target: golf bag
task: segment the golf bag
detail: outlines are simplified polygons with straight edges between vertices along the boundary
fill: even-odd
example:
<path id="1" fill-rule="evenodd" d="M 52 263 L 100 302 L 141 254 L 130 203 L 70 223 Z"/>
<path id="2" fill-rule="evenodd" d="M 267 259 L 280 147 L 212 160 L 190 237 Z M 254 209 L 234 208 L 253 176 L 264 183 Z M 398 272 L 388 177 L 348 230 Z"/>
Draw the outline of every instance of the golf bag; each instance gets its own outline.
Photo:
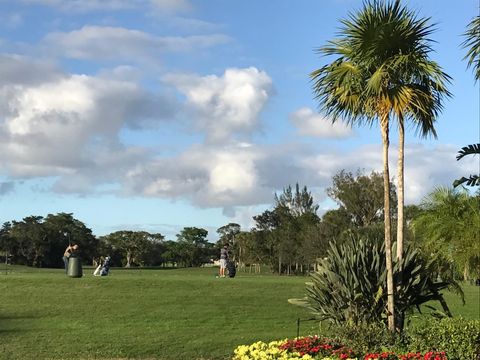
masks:
<path id="1" fill-rule="evenodd" d="M 108 256 L 107 256 L 104 261 L 100 263 L 94 272 L 93 276 L 107 276 L 109 273 L 109 269 L 111 265 L 111 258 Z"/>
<path id="2" fill-rule="evenodd" d="M 233 261 L 228 261 L 227 263 L 227 267 L 228 275 L 230 278 L 234 278 L 236 274 L 236 269 L 235 262 Z"/>

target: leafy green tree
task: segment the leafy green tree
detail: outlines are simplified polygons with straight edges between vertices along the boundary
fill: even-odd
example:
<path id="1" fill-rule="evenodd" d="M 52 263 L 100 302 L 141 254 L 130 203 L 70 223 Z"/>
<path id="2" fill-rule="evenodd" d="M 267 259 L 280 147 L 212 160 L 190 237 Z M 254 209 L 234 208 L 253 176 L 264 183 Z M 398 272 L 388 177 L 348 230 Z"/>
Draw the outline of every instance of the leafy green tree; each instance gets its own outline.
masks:
<path id="1" fill-rule="evenodd" d="M 75 243 L 79 245 L 80 249 L 80 254 L 84 260 L 93 258 L 96 251 L 97 244 L 97 240 L 90 229 L 85 226 L 82 222 L 74 218 L 71 214 L 63 213 L 59 213 L 55 215 L 49 213 L 46 218 L 39 216 L 30 216 L 25 218 L 21 221 L 13 221 L 8 231 L 8 235 L 11 244 L 10 249 L 14 262 L 31 266 L 44 267 L 62 267 L 63 263 L 61 259 L 65 248 L 71 243 Z"/>
<path id="2" fill-rule="evenodd" d="M 14 245 L 13 240 L 10 235 L 10 232 L 12 224 L 9 222 L 4 222 L 0 230 L 0 248 L 3 252 L 5 257 L 5 263 L 7 263 L 8 259 L 12 252 L 13 248 Z"/>
<path id="3" fill-rule="evenodd" d="M 318 228 L 319 218 L 316 213 L 318 208 L 306 186 L 301 188 L 297 183 L 294 190 L 291 186 L 284 188 L 282 194 L 275 194 L 275 202 L 273 210 L 266 210 L 261 214 L 253 217 L 256 223 L 254 228 L 252 237 L 256 243 L 255 251 L 261 262 L 269 265 L 272 271 L 280 273 L 284 272 L 289 274 L 293 271 L 302 272 L 306 270 L 305 266 L 310 267 L 319 251 L 307 251 L 320 244 L 317 232 Z"/>
<path id="4" fill-rule="evenodd" d="M 351 217 L 348 213 L 344 208 L 340 207 L 339 209 L 335 209 L 326 211 L 322 217 L 319 226 L 319 234 L 327 243 L 330 242 L 340 243 L 344 241 L 345 236 L 350 230 L 354 228 L 353 223 L 352 225 Z"/>
<path id="5" fill-rule="evenodd" d="M 264 212 L 253 217 L 255 224 L 252 230 L 248 249 L 251 254 L 250 258 L 254 259 L 258 257 L 259 263 L 268 264 L 273 272 L 278 262 L 278 244 L 276 236 L 276 230 L 280 224 L 279 216 L 273 211 L 269 210 L 265 210 Z"/>
<path id="6" fill-rule="evenodd" d="M 253 230 L 251 231 L 244 231 L 240 232 L 237 236 L 237 240 L 241 245 L 243 253 L 242 257 L 244 265 L 261 264 L 268 264 L 271 262 L 266 259 L 265 254 L 267 251 L 262 247 L 265 245 L 262 241 L 262 238 L 265 233 L 262 231 Z"/>
<path id="7" fill-rule="evenodd" d="M 364 175 L 359 169 L 356 174 L 342 170 L 332 178 L 332 186 L 327 189 L 327 193 L 340 207 L 348 216 L 355 227 L 366 227 L 384 220 L 383 187 L 383 178 L 381 173 L 373 172 L 369 175 Z M 395 192 L 395 187 L 392 183 L 390 186 L 390 200 L 392 215 L 396 209 Z"/>
<path id="8" fill-rule="evenodd" d="M 194 267 L 199 266 L 210 261 L 213 254 L 213 244 L 210 244 L 207 240 L 208 231 L 202 228 L 192 227 L 185 227 L 177 236 L 177 240 L 180 256 L 180 261 L 188 267 Z"/>
<path id="9" fill-rule="evenodd" d="M 39 216 L 30 216 L 25 218 L 21 221 L 13 221 L 10 231 L 10 235 L 14 242 L 14 250 L 13 255 L 15 263 L 31 266 L 41 267 L 45 252 L 48 246 L 47 237 L 43 224 L 43 217 Z"/>
<path id="10" fill-rule="evenodd" d="M 335 121 L 341 118 L 352 124 L 379 122 L 382 137 L 383 157 L 384 207 L 385 211 L 384 228 L 387 274 L 389 318 L 388 328 L 393 331 L 395 327 L 394 312 L 394 289 L 391 248 L 390 183 L 388 156 L 390 142 L 389 137 L 390 119 L 396 116 L 403 129 L 403 119 L 410 117 L 422 129 L 431 129 L 426 120 L 434 120 L 436 105 L 440 99 L 439 93 L 445 93 L 445 89 L 438 87 L 448 78 L 434 62 L 428 60 L 426 56 L 430 50 L 426 37 L 432 31 L 426 24 L 428 19 L 417 19 L 416 15 L 401 5 L 399 0 L 393 1 L 371 1 L 364 2 L 364 7 L 357 13 L 342 21 L 343 26 L 340 30 L 340 38 L 329 42 L 327 46 L 319 49 L 320 54 L 337 56 L 336 60 L 311 73 L 314 84 L 314 93 L 323 111 Z M 403 182 L 400 186 L 403 195 Z M 401 234 L 399 241 L 404 241 Z"/>
<path id="11" fill-rule="evenodd" d="M 97 252 L 98 240 L 93 234 L 91 230 L 81 221 L 74 218 L 72 213 L 58 213 L 56 214 L 48 214 L 44 220 L 43 225 L 46 235 L 48 246 L 45 252 L 44 259 L 44 266 L 51 267 L 62 267 L 63 265 L 61 258 L 66 247 L 70 244 L 75 243 L 79 245 L 80 255 L 84 261 L 93 260 Z"/>
<path id="12" fill-rule="evenodd" d="M 156 242 L 164 240 L 162 234 L 153 234 L 143 231 L 118 231 L 102 237 L 102 241 L 111 247 L 114 251 L 118 251 L 122 256 L 124 260 L 125 267 L 130 267 L 134 265 L 146 266 L 146 261 L 153 250 L 153 247 Z"/>
<path id="13" fill-rule="evenodd" d="M 162 254 L 162 260 L 164 265 L 168 265 L 169 264 L 174 267 L 178 265 L 179 262 L 181 262 L 181 256 L 178 243 L 172 240 L 168 240 L 164 242 L 164 250 Z"/>
<path id="14" fill-rule="evenodd" d="M 301 190 L 298 182 L 295 186 L 295 191 L 293 191 L 291 186 L 284 188 L 283 193 L 279 195 L 275 194 L 275 208 L 277 212 L 283 213 L 287 213 L 294 217 L 299 217 L 305 214 L 310 214 L 315 216 L 319 206 L 313 202 L 315 201 L 305 185 Z"/>
<path id="15" fill-rule="evenodd" d="M 319 206 L 315 203 L 312 195 L 305 185 L 302 189 L 297 182 L 294 191 L 290 185 L 284 189 L 280 195 L 275 194 L 275 206 L 274 210 L 279 220 L 279 225 L 276 230 L 278 242 L 278 272 L 282 273 L 282 264 L 285 264 L 285 269 L 288 275 L 292 270 L 291 268 L 294 264 L 296 273 L 303 270 L 303 264 L 309 264 L 314 262 L 314 257 L 317 252 L 307 254 L 306 247 L 311 248 L 314 244 L 318 244 L 318 237 L 314 235 L 315 229 L 319 222 L 319 218 L 317 212 Z"/>
<path id="16" fill-rule="evenodd" d="M 242 250 L 241 244 L 237 240 L 237 235 L 240 233 L 241 229 L 240 225 L 236 223 L 230 223 L 217 229 L 217 233 L 219 234 L 219 239 L 217 243 L 217 253 L 218 251 L 217 258 L 220 250 L 219 250 L 224 244 L 228 243 L 230 247 L 229 251 L 233 254 L 232 258 L 235 260 L 236 258 L 240 264 L 242 261 Z"/>

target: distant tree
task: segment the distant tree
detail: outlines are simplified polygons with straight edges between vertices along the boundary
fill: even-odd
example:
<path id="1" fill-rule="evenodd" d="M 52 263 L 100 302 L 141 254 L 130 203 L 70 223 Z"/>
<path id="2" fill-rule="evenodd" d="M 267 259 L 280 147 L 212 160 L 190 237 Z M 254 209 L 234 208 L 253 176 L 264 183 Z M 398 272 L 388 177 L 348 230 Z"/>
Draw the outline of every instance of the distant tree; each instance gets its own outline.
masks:
<path id="1" fill-rule="evenodd" d="M 239 233 L 240 233 L 241 229 L 240 225 L 236 223 L 230 223 L 217 229 L 217 232 L 219 235 L 217 250 L 225 244 L 228 243 L 230 246 L 229 252 L 233 255 L 232 258 L 238 260 L 241 264 L 242 258 L 242 249 L 236 238 Z"/>
<path id="2" fill-rule="evenodd" d="M 217 229 L 217 233 L 218 233 L 220 237 L 219 240 L 224 243 L 228 243 L 232 245 L 233 245 L 235 237 L 240 231 L 241 228 L 239 224 L 235 223 L 230 223 Z"/>
<path id="3" fill-rule="evenodd" d="M 314 261 L 316 252 L 307 252 L 319 243 L 316 233 L 319 218 L 316 213 L 318 209 L 318 205 L 314 203 L 313 197 L 306 187 L 301 188 L 297 183 L 294 190 L 291 186 L 284 188 L 282 193 L 275 195 L 275 202 L 273 210 L 266 210 L 262 214 L 252 217 L 256 221 L 252 236 L 256 244 L 255 251 L 257 256 L 262 259 L 262 262 L 269 265 L 272 271 L 280 273 L 284 272 L 288 274 L 294 271 L 301 272 L 305 271 L 304 265 L 310 266 Z"/>
<path id="4" fill-rule="evenodd" d="M 322 217 L 319 226 L 319 234 L 324 241 L 328 244 L 330 242 L 340 243 L 344 241 L 346 235 L 350 229 L 354 228 L 354 225 L 352 221 L 351 217 L 347 211 L 342 206 L 338 209 L 328 210 Z"/>
<path id="5" fill-rule="evenodd" d="M 310 214 L 315 216 L 319 206 L 313 202 L 315 201 L 305 185 L 301 190 L 298 182 L 295 186 L 295 191 L 293 191 L 291 186 L 286 187 L 280 195 L 275 194 L 275 207 L 276 211 L 288 213 L 294 217 L 299 217 L 305 214 Z"/>
<path id="6" fill-rule="evenodd" d="M 85 226 L 82 222 L 74 218 L 71 214 L 63 213 L 59 213 L 55 215 L 49 213 L 46 218 L 39 216 L 30 216 L 25 218 L 21 221 L 12 221 L 11 226 L 8 230 L 8 235 L 11 244 L 10 249 L 14 263 L 40 267 L 63 267 L 62 257 L 65 249 L 70 243 L 77 243 L 80 247 L 80 254 L 84 260 L 93 258 L 97 245 L 97 240 L 90 229 Z"/>
<path id="7" fill-rule="evenodd" d="M 10 235 L 10 232 L 12 224 L 9 222 L 4 222 L 0 230 L 0 250 L 2 250 L 4 254 L 5 258 L 6 263 L 8 259 L 12 252 L 14 244 L 13 240 Z"/>
<path id="8" fill-rule="evenodd" d="M 153 234 L 143 231 L 118 231 L 102 237 L 102 241 L 111 246 L 113 250 L 120 252 L 125 260 L 125 267 L 130 267 L 134 265 L 140 266 L 145 266 L 145 261 L 151 253 L 151 252 L 156 241 L 160 241 L 164 238 L 159 234 Z"/>
<path id="9" fill-rule="evenodd" d="M 14 244 L 14 250 L 13 255 L 15 263 L 22 264 L 30 266 L 41 267 L 44 256 L 47 249 L 48 248 L 47 237 L 43 224 L 43 217 L 39 216 L 30 216 L 25 218 L 21 221 L 13 221 L 10 231 L 10 236 L 13 240 Z"/>
<path id="10" fill-rule="evenodd" d="M 242 264 L 264 264 L 269 263 L 263 259 L 263 255 L 264 251 L 260 251 L 261 246 L 261 242 L 257 240 L 257 231 L 242 231 L 236 235 L 236 240 L 242 250 Z"/>
<path id="11" fill-rule="evenodd" d="M 93 235 L 92 230 L 87 227 L 82 221 L 74 218 L 72 213 L 59 213 L 55 214 L 48 214 L 44 220 L 43 224 L 46 235 L 48 246 L 45 252 L 44 262 L 44 266 L 51 267 L 62 267 L 63 265 L 61 258 L 65 249 L 69 243 L 75 243 L 79 245 L 80 251 L 80 255 L 84 261 L 92 261 L 96 254 L 98 243 L 98 239 Z"/>
<path id="12" fill-rule="evenodd" d="M 177 236 L 177 240 L 180 258 L 183 264 L 188 267 L 194 267 L 199 266 L 209 261 L 212 254 L 213 244 L 210 244 L 207 240 L 208 231 L 202 228 L 192 227 L 185 227 Z"/>
<path id="13" fill-rule="evenodd" d="M 181 262 L 181 255 L 179 247 L 179 245 L 176 241 L 170 240 L 166 240 L 163 244 L 165 248 L 162 254 L 162 260 L 164 265 L 169 265 L 173 267 L 178 266 L 178 263 Z"/>
<path id="14" fill-rule="evenodd" d="M 332 177 L 332 186 L 327 189 L 327 193 L 340 207 L 344 211 L 346 216 L 350 218 L 353 225 L 358 228 L 362 227 L 366 227 L 384 220 L 384 194 L 383 177 L 381 173 L 373 172 L 369 175 L 365 175 L 359 169 L 355 175 L 351 172 L 343 170 Z M 392 215 L 396 209 L 396 199 L 395 186 L 390 183 L 390 200 Z"/>

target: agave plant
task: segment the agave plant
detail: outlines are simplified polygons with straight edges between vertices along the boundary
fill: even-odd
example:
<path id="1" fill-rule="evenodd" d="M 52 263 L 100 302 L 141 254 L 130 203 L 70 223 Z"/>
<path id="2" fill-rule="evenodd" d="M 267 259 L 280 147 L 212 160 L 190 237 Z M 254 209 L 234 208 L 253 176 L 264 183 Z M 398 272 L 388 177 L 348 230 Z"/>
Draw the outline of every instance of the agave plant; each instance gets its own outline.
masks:
<path id="1" fill-rule="evenodd" d="M 311 282 L 307 283 L 305 299 L 291 299 L 291 303 L 308 307 L 315 318 L 321 321 L 329 321 L 337 325 L 355 325 L 383 322 L 387 319 L 387 306 L 385 252 L 383 242 L 379 239 L 369 240 L 352 236 L 351 240 L 340 245 L 331 242 L 327 253 L 327 257 L 320 261 L 319 270 L 311 276 Z M 395 296 L 396 326 L 400 332 L 403 327 L 403 321 L 407 313 L 432 300 L 438 300 L 447 316 L 450 312 L 440 291 L 452 285 L 452 281 L 439 281 L 434 270 L 433 261 L 426 261 L 414 248 L 406 247 L 403 259 L 394 261 Z"/>

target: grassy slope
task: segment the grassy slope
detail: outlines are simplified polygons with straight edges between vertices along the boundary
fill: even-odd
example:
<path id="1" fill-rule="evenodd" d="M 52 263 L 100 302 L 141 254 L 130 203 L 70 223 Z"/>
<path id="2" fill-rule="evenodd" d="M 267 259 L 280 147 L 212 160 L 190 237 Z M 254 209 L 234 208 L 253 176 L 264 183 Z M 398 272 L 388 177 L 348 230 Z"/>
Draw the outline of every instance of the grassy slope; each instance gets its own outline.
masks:
<path id="1" fill-rule="evenodd" d="M 240 272 L 235 279 L 215 279 L 215 269 L 202 269 L 113 271 L 110 277 L 92 277 L 89 269 L 81 279 L 66 278 L 62 271 L 52 270 L 23 271 L 19 269 L 7 275 L 0 272 L 0 359 L 101 359 L 105 358 L 170 359 L 229 358 L 237 345 L 296 336 L 296 319 L 310 317 L 305 311 L 287 303 L 287 298 L 303 296 L 305 278 L 245 274 Z M 467 305 L 463 307 L 455 297 L 448 297 L 453 314 L 473 318 L 479 318 L 479 287 L 466 287 Z M 301 324 L 306 333 L 310 324 Z"/>

